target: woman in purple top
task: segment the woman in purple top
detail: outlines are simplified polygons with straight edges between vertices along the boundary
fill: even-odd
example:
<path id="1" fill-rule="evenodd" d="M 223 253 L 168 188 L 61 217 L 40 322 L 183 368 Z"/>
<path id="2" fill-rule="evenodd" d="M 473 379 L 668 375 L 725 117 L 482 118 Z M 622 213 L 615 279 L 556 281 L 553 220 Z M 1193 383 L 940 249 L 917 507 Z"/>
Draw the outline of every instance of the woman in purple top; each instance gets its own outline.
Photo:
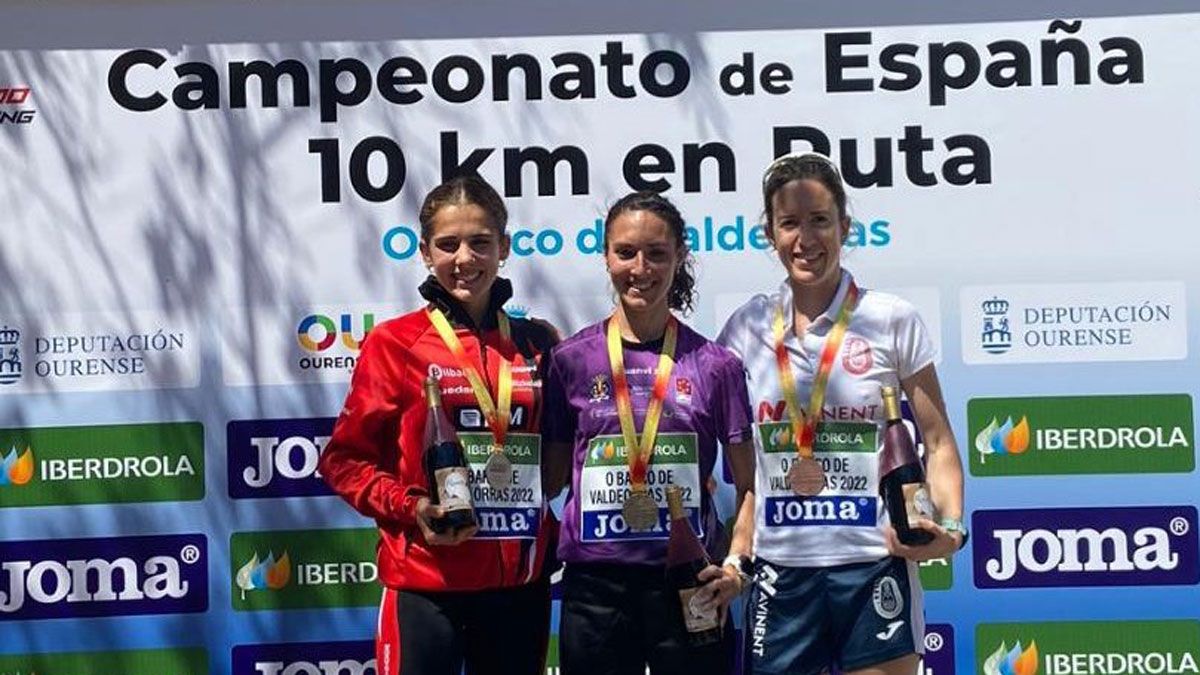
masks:
<path id="1" fill-rule="evenodd" d="M 750 412 L 742 363 L 734 354 L 679 323 L 670 310 L 686 312 L 692 308 L 694 283 L 682 216 L 668 200 L 656 193 L 640 192 L 623 197 L 609 210 L 605 225 L 605 262 L 619 301 L 611 317 L 581 331 L 555 348 L 544 366 L 544 483 L 550 497 L 569 485 L 557 554 L 564 563 L 562 616 L 559 634 L 563 675 L 597 674 L 614 675 L 653 673 L 728 673 L 734 651 L 728 625 L 721 638 L 698 647 L 688 635 L 679 593 L 668 585 L 665 575 L 669 523 L 664 489 L 669 485 L 679 486 L 692 527 L 715 560 L 720 526 L 706 485 L 716 463 L 718 442 L 724 446 L 737 485 L 737 519 L 727 566 L 708 565 L 697 577 L 704 585 L 688 603 L 695 623 L 707 615 L 715 623 L 746 582 L 736 562 L 751 549 L 754 466 Z"/>

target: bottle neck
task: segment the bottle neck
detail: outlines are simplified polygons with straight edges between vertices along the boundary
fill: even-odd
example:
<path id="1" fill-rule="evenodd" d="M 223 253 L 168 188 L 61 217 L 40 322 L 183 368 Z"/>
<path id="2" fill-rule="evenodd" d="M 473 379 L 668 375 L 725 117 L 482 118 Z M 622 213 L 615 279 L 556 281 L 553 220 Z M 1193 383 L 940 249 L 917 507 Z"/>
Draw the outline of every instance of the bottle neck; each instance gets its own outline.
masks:
<path id="1" fill-rule="evenodd" d="M 901 420 L 901 411 L 898 394 L 895 390 L 889 387 L 885 387 L 881 394 L 883 403 L 885 416 L 889 423 Z"/>
<path id="2" fill-rule="evenodd" d="M 681 494 L 676 490 L 669 490 L 667 493 L 668 509 L 670 520 L 682 520 L 686 519 L 686 513 L 683 507 Z"/>

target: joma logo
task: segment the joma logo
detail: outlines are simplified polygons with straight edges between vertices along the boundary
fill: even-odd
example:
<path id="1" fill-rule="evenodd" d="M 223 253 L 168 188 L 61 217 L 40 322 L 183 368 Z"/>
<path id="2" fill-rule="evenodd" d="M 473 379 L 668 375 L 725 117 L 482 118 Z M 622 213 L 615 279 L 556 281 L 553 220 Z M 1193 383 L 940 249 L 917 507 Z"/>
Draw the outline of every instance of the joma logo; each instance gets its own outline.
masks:
<path id="1" fill-rule="evenodd" d="M 0 619 L 53 618 L 64 616 L 94 616 L 201 611 L 207 607 L 207 586 L 204 536 L 200 535 L 182 535 L 26 542 L 11 542 L 0 548 Z"/>
<path id="2" fill-rule="evenodd" d="M 1001 556 L 987 561 L 988 574 L 993 578 L 1002 581 L 1012 578 L 1019 567 L 1037 573 L 1053 571 L 1072 573 L 1145 570 L 1173 570 L 1179 565 L 1179 556 L 1172 552 L 1169 533 L 1161 528 L 1147 527 L 1136 531 L 1130 539 L 1122 529 L 1110 528 L 1100 531 L 1093 529 L 1070 530 L 1062 529 L 1053 531 L 1038 529 L 1025 532 L 1018 530 L 997 530 L 992 534 L 1000 543 Z"/>
<path id="3" fill-rule="evenodd" d="M 1193 506 L 1162 507 L 1079 508 L 976 511 L 972 521 L 979 536 L 974 545 L 975 584 L 981 588 L 1024 587 L 1193 584 L 1200 580 L 1200 564 L 1198 560 L 1197 513 Z"/>

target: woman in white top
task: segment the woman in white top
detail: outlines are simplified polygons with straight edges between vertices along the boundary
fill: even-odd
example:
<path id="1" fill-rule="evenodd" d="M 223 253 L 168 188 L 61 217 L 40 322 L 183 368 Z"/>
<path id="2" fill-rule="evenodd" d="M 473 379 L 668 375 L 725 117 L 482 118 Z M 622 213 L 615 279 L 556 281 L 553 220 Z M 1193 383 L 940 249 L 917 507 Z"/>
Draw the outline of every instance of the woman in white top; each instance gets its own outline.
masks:
<path id="1" fill-rule="evenodd" d="M 769 166 L 763 180 L 765 231 L 785 269 L 786 279 L 774 294 L 755 296 L 733 314 L 717 339 L 741 357 L 746 367 L 751 404 L 755 414 L 757 462 L 754 549 L 757 583 L 750 602 L 751 623 L 758 628 L 747 640 L 747 668 L 754 673 L 820 673 L 835 665 L 849 675 L 914 673 L 923 647 L 924 617 L 916 562 L 950 556 L 965 544 L 961 462 L 947 418 L 935 369 L 933 347 L 922 321 L 911 304 L 893 295 L 859 288 L 841 264 L 841 250 L 851 229 L 844 186 L 836 166 L 821 154 L 784 156 Z M 900 543 L 879 500 L 879 461 L 885 418 L 880 389 L 885 386 L 901 388 L 909 400 L 926 448 L 927 486 L 937 516 L 915 523 L 932 536 L 927 544 L 910 546 Z"/>

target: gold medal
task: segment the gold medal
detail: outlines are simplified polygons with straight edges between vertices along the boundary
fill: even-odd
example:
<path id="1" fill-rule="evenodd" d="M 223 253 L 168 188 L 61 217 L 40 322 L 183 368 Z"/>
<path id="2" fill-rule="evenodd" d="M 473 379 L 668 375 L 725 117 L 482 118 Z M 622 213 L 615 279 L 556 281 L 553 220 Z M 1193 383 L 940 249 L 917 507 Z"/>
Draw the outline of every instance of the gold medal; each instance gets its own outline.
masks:
<path id="1" fill-rule="evenodd" d="M 623 504 L 622 511 L 626 525 L 633 531 L 645 531 L 652 530 L 659 522 L 659 509 L 653 498 L 645 490 L 633 490 Z"/>
<path id="2" fill-rule="evenodd" d="M 487 480 L 489 486 L 493 488 L 505 488 L 510 486 L 513 481 L 513 465 L 504 452 L 495 450 L 490 453 L 485 465 L 485 473 Z"/>
<path id="3" fill-rule="evenodd" d="M 787 482 L 796 494 L 805 497 L 810 497 L 820 494 L 826 486 L 826 476 L 822 466 L 816 459 L 799 457 L 792 464 L 787 474 Z"/>

